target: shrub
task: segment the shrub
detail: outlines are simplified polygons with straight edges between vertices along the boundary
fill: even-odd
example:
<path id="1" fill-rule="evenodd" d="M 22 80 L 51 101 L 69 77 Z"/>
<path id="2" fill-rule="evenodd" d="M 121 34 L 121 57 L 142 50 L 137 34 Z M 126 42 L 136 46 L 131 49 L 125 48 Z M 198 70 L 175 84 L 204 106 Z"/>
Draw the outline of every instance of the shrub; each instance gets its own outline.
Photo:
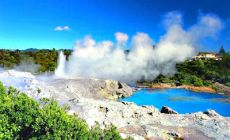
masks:
<path id="1" fill-rule="evenodd" d="M 206 86 L 211 86 L 212 84 L 212 82 L 207 80 L 208 81 L 203 81 L 203 85 Z"/>
<path id="2" fill-rule="evenodd" d="M 230 87 L 230 83 L 225 83 L 226 86 Z"/>
<path id="3" fill-rule="evenodd" d="M 114 125 L 104 130 L 100 129 L 100 127 L 96 126 L 91 129 L 89 129 L 85 121 L 76 116 L 67 115 L 66 111 L 70 108 L 67 106 L 59 106 L 57 101 L 50 99 L 46 98 L 42 99 L 38 102 L 32 99 L 25 94 L 20 92 L 11 86 L 8 90 L 0 83 L 0 139 L 63 139 L 86 140 L 98 140 L 102 139 L 107 140 L 122 140 L 122 139 Z"/>
<path id="4" fill-rule="evenodd" d="M 203 86 L 203 82 L 202 79 L 197 77 L 198 76 L 193 75 L 192 77 L 191 75 L 192 84 L 195 86 Z"/>

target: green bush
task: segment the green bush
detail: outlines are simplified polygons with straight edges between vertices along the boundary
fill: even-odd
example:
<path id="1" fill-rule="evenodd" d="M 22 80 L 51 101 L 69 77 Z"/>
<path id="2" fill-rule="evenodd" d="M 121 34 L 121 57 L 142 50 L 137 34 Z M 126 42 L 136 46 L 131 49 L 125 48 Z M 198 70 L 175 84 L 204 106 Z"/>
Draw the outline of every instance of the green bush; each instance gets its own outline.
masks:
<path id="1" fill-rule="evenodd" d="M 230 83 L 225 83 L 226 86 L 230 87 Z"/>
<path id="2" fill-rule="evenodd" d="M 203 85 L 206 86 L 211 86 L 212 84 L 212 82 L 208 80 L 207 81 L 203 81 Z"/>
<path id="3" fill-rule="evenodd" d="M 6 89 L 0 81 L 0 139 L 63 139 L 86 140 L 98 140 L 102 139 L 107 140 L 122 140 L 122 139 L 117 130 L 113 125 L 103 130 L 98 126 L 96 126 L 91 129 L 89 129 L 85 121 L 76 116 L 69 115 L 65 112 L 70 108 L 67 106 L 59 106 L 57 101 L 46 98 L 42 99 L 38 102 L 32 99 L 25 94 L 20 92 L 12 87 Z"/>
<path id="4" fill-rule="evenodd" d="M 192 84 L 195 86 L 203 86 L 203 82 L 202 79 L 197 77 L 198 76 L 192 75 L 191 78 Z"/>

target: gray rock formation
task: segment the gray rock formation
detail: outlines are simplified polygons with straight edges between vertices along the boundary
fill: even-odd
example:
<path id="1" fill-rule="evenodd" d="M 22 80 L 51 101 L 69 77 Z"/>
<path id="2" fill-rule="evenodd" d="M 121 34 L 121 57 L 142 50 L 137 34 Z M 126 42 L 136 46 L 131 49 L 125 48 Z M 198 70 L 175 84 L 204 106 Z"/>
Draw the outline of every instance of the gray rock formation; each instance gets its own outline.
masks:
<path id="1" fill-rule="evenodd" d="M 230 87 L 226 86 L 223 84 L 216 82 L 215 81 L 214 86 L 218 87 L 217 88 L 217 92 L 220 93 L 226 93 L 226 94 L 230 95 Z"/>
<path id="2" fill-rule="evenodd" d="M 106 98 L 115 100 L 119 98 L 131 96 L 132 94 L 132 88 L 128 86 L 124 83 L 121 83 L 117 81 L 111 80 L 105 80 L 105 84 L 103 85 L 99 91 L 100 92 L 102 96 L 106 97 Z"/>

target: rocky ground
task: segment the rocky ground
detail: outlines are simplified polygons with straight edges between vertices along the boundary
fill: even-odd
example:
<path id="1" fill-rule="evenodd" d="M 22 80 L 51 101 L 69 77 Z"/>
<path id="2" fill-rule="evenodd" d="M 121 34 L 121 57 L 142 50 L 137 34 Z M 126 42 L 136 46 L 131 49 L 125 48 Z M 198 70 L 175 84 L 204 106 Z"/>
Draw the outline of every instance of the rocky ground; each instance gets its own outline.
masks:
<path id="1" fill-rule="evenodd" d="M 7 86 L 11 85 L 26 93 L 30 96 L 36 99 L 47 97 L 52 97 L 58 100 L 60 104 L 66 103 L 71 106 L 70 114 L 76 114 L 85 119 L 90 126 L 94 125 L 96 121 L 103 127 L 110 124 L 117 126 L 122 136 L 133 136 L 136 140 L 153 139 L 174 139 L 179 138 L 195 140 L 215 139 L 226 140 L 230 139 L 230 117 L 222 117 L 213 111 L 201 112 L 190 114 L 180 115 L 182 114 L 169 114 L 161 113 L 159 110 L 152 106 L 138 106 L 134 103 L 120 102 L 116 101 L 117 98 L 129 96 L 132 94 L 132 89 L 125 84 L 116 81 L 93 79 L 60 79 L 50 76 L 42 76 L 36 77 L 29 73 L 12 71 L 4 71 L 0 72 L 0 80 Z"/>
<path id="2" fill-rule="evenodd" d="M 218 93 L 224 93 L 222 94 L 226 93 L 224 94 L 230 95 L 230 87 L 224 85 L 217 82 L 215 82 L 214 85 L 217 89 L 216 89 Z"/>
<path id="3" fill-rule="evenodd" d="M 173 83 L 158 83 L 147 85 L 139 84 L 136 86 L 141 87 L 156 89 L 174 88 L 182 88 L 194 91 L 195 92 L 202 92 L 215 93 L 219 93 L 223 94 L 230 95 L 230 87 L 228 87 L 222 84 L 216 82 L 212 85 L 217 88 L 215 90 L 213 87 L 207 86 L 199 86 L 201 87 L 190 85 L 183 85 L 177 86 Z"/>

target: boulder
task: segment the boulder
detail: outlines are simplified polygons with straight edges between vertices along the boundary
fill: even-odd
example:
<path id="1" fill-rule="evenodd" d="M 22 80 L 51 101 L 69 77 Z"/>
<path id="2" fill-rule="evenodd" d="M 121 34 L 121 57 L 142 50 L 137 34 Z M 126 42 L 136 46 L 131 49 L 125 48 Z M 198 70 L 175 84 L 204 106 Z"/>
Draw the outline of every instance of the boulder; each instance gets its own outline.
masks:
<path id="1" fill-rule="evenodd" d="M 120 81 L 109 80 L 105 80 L 105 82 L 104 86 L 102 86 L 100 91 L 99 92 L 105 97 L 109 99 L 111 99 L 115 100 L 119 98 L 131 96 L 133 92 L 131 86 L 130 88 L 127 84 L 119 82 Z"/>
<path id="2" fill-rule="evenodd" d="M 203 113 L 210 117 L 219 117 L 220 115 L 216 112 L 213 110 L 209 110 L 209 109 L 203 112 Z"/>
<path id="3" fill-rule="evenodd" d="M 166 106 L 163 106 L 161 110 L 161 113 L 170 114 L 179 114 L 177 112 L 170 108 Z"/>
<path id="4" fill-rule="evenodd" d="M 227 86 L 223 84 L 216 82 L 215 81 L 214 86 L 217 87 L 217 92 L 220 93 L 230 94 L 230 87 Z"/>

